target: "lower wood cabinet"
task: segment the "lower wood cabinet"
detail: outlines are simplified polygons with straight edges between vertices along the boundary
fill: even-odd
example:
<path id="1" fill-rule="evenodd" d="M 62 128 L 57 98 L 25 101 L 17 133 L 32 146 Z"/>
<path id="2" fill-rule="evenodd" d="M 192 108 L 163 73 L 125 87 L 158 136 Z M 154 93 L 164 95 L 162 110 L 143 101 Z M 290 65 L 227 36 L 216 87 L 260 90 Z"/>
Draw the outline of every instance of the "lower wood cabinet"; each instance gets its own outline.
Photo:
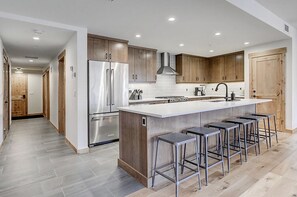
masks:
<path id="1" fill-rule="evenodd" d="M 157 50 L 144 48 L 133 46 L 129 46 L 128 49 L 128 53 L 129 73 L 129 81 L 130 83 L 145 82 L 156 82 L 156 75 L 157 69 L 156 60 Z"/>

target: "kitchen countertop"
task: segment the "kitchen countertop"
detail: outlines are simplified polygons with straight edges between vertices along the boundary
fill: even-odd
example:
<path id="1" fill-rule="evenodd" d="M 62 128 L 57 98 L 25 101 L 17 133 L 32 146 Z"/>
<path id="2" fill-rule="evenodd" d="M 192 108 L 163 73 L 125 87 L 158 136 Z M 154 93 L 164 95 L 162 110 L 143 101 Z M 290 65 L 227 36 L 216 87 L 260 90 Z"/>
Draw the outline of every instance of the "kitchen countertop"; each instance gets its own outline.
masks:
<path id="1" fill-rule="evenodd" d="M 129 100 L 129 103 L 133 104 L 134 103 L 144 103 L 148 102 L 161 101 L 165 101 L 169 99 L 152 98 L 143 98 L 145 99 L 137 100 Z M 223 98 L 226 96 L 222 95 L 207 95 L 203 96 L 184 96 L 190 99 L 195 98 L 216 98 L 218 97 Z M 244 96 L 236 96 L 236 98 L 244 98 Z"/>
<path id="2" fill-rule="evenodd" d="M 243 106 L 248 105 L 252 105 L 260 103 L 270 102 L 270 99 L 244 99 L 237 101 L 229 101 L 227 102 L 222 99 L 222 102 L 211 102 L 211 100 L 196 101 L 188 102 L 181 102 L 164 104 L 146 105 L 134 105 L 126 107 L 121 107 L 117 108 L 121 111 L 124 111 L 143 115 L 155 117 L 160 118 L 164 118 L 184 115 L 197 113 L 210 111 L 230 108 Z M 218 100 L 217 98 L 212 100 Z"/>

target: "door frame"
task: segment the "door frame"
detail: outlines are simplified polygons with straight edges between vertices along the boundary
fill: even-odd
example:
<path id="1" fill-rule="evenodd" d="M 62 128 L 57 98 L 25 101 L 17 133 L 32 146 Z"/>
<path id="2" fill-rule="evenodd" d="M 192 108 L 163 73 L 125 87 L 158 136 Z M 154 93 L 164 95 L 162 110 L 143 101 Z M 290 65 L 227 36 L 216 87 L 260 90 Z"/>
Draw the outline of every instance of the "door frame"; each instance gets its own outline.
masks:
<path id="1" fill-rule="evenodd" d="M 65 135 L 66 137 L 66 50 L 63 51 L 63 52 L 58 55 L 58 71 L 59 75 L 58 80 L 58 129 L 59 133 Z M 63 104 L 64 106 L 64 110 L 61 111 L 59 108 L 60 108 L 60 102 L 61 97 L 60 92 L 60 72 L 59 73 L 60 67 L 60 61 L 63 61 L 63 65 L 64 67 L 63 72 L 63 77 L 64 89 L 63 94 L 64 100 Z M 62 112 L 64 117 L 62 124 L 64 125 L 64 131 L 60 130 L 63 128 L 60 128 L 60 123 L 61 119 L 59 118 L 61 115 Z"/>
<path id="2" fill-rule="evenodd" d="M 50 84 L 49 71 L 49 67 L 43 74 L 43 115 L 45 115 L 46 114 L 45 111 L 45 106 L 44 108 L 45 104 L 45 91 L 47 91 L 47 103 L 46 101 L 47 108 L 47 115 L 48 115 L 47 119 L 50 120 L 50 92 L 49 87 L 50 89 L 50 85 L 49 82 Z M 44 77 L 47 77 L 45 78 L 47 83 L 46 90 L 45 89 Z"/>
<path id="3" fill-rule="evenodd" d="M 7 115 L 6 113 L 8 120 L 8 125 L 7 130 L 11 129 L 10 128 L 11 116 L 11 90 L 11 81 L 10 83 L 11 78 L 11 74 L 10 69 L 11 71 L 11 66 L 9 62 L 9 59 L 5 50 L 3 49 L 3 68 L 6 64 L 7 66 L 8 77 L 7 84 L 8 90 L 7 96 L 8 94 L 8 106 Z M 4 81 L 3 86 L 3 105 L 4 103 L 5 105 L 4 96 L 4 91 L 5 91 L 4 87 L 6 86 Z M 4 105 L 3 106 L 3 120 L 5 116 L 4 108 Z M 4 72 L 4 68 L 3 69 Z M 6 137 L 5 135 L 4 137 Z"/>
<path id="4" fill-rule="evenodd" d="M 280 48 L 269 50 L 262 52 L 251 53 L 248 55 L 249 59 L 249 81 L 250 85 L 252 82 L 253 76 L 252 78 L 253 71 L 252 64 L 253 58 L 257 58 L 266 56 L 275 55 L 281 55 L 280 63 L 282 67 L 281 70 L 282 72 L 280 77 L 281 85 L 281 114 L 280 121 L 282 121 L 284 122 L 283 126 L 278 130 L 282 131 L 286 131 L 286 108 L 285 95 L 286 87 L 285 83 L 286 59 L 286 55 L 287 49 L 285 46 L 284 48 Z M 249 84 L 249 93 L 250 97 L 251 97 L 253 89 L 251 84 L 250 86 Z"/>

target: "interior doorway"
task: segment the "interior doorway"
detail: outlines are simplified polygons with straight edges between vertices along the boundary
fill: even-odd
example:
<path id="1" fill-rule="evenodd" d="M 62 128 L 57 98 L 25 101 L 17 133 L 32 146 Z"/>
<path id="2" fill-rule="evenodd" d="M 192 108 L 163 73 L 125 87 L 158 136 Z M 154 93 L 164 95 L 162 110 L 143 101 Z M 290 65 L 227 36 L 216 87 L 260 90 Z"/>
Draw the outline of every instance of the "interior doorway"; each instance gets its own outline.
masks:
<path id="1" fill-rule="evenodd" d="M 27 116 L 27 86 L 28 78 L 27 74 L 23 73 L 19 74 L 18 73 L 14 73 L 11 75 L 12 91 L 11 89 L 12 103 L 12 117 L 20 117 Z"/>
<path id="2" fill-rule="evenodd" d="M 58 77 L 59 75 L 58 82 L 58 127 L 59 133 L 65 135 L 65 81 L 66 83 L 65 76 L 65 51 L 63 51 L 58 57 L 59 65 L 59 69 L 58 67 L 59 72 Z"/>
<path id="3" fill-rule="evenodd" d="M 285 131 L 285 60 L 286 48 L 279 49 L 271 50 L 260 53 L 249 54 L 250 66 L 250 95 L 252 98 L 265 99 L 270 99 L 273 101 L 268 103 L 258 104 L 256 109 L 257 113 L 272 113 L 276 114 L 277 122 L 276 120 L 277 129 L 281 131 Z"/>
<path id="4" fill-rule="evenodd" d="M 50 89 L 49 80 L 49 70 L 46 70 L 43 75 L 43 115 L 45 118 L 49 120 L 50 118 L 50 92 L 49 87 Z"/>
<path id="5" fill-rule="evenodd" d="M 4 140 L 7 135 L 10 127 L 10 67 L 8 57 L 5 52 L 3 49 L 3 51 L 3 91 L 3 130 Z"/>

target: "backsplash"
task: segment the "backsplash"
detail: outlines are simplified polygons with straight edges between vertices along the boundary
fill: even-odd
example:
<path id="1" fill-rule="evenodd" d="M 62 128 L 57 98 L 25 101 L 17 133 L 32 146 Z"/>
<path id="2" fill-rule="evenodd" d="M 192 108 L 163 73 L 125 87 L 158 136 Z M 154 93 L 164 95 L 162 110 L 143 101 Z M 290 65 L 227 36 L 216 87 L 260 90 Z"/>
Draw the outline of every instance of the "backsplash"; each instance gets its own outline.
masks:
<path id="1" fill-rule="evenodd" d="M 135 89 L 139 89 L 143 90 L 143 98 L 153 98 L 157 96 L 193 96 L 194 94 L 195 87 L 198 87 L 203 84 L 176 84 L 176 76 L 164 75 L 157 75 L 157 83 L 135 83 L 129 84 L 129 89 L 131 90 Z M 237 96 L 244 95 L 244 82 L 234 82 L 232 83 L 228 83 L 229 96 L 233 90 Z M 225 95 L 225 86 L 220 86 L 218 92 L 214 91 L 215 87 L 216 87 L 217 83 L 213 84 L 206 84 L 206 95 Z M 170 58 L 171 62 L 171 67 L 175 70 L 175 56 L 172 54 Z M 160 66 L 160 54 L 157 54 L 157 63 L 158 69 Z"/>

